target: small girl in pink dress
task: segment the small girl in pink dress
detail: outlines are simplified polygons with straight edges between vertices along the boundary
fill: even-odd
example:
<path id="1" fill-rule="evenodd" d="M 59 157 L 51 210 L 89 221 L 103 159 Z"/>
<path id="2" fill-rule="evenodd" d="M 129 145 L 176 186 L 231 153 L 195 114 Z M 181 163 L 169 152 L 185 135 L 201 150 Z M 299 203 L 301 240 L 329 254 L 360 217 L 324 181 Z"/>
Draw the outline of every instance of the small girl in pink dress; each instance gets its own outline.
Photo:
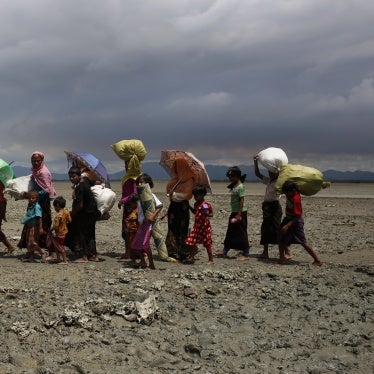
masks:
<path id="1" fill-rule="evenodd" d="M 190 264 L 194 264 L 194 257 L 198 251 L 197 244 L 202 244 L 206 248 L 208 255 L 208 264 L 212 264 L 214 262 L 212 248 L 212 231 L 209 217 L 213 217 L 213 210 L 211 204 L 205 201 L 205 196 L 208 192 L 204 186 L 199 185 L 194 187 L 192 191 L 195 201 L 194 207 L 189 207 L 191 211 L 195 216 L 195 222 L 190 234 L 186 238 L 185 242 L 190 248 L 190 256 L 183 262 Z"/>

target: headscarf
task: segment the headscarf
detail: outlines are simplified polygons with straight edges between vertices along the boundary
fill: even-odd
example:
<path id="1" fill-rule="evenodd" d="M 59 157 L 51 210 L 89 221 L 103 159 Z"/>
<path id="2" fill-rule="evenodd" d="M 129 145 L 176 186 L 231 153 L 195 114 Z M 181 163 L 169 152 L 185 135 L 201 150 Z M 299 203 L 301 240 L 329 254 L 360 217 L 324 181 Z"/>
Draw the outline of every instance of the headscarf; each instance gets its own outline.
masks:
<path id="1" fill-rule="evenodd" d="M 173 175 L 167 184 L 166 188 L 166 192 L 170 195 L 174 192 L 179 193 L 183 193 L 189 196 L 192 196 L 192 190 L 194 182 L 195 176 L 193 172 L 189 166 L 187 161 L 183 158 L 179 158 L 175 160 L 172 170 Z"/>
<path id="2" fill-rule="evenodd" d="M 42 152 L 38 151 L 32 152 L 31 159 L 33 156 L 37 156 L 41 157 L 42 161 L 39 168 L 31 168 L 33 178 L 39 187 L 48 192 L 50 198 L 54 198 L 56 195 L 56 193 L 52 183 L 52 177 L 50 172 L 47 167 L 46 167 L 44 162 L 45 156 Z"/>
<path id="3" fill-rule="evenodd" d="M 122 185 L 123 187 L 125 183 L 128 179 L 132 179 L 135 180 L 140 176 L 142 172 L 141 163 L 137 155 L 133 154 L 127 161 L 126 159 L 127 165 L 127 169 L 125 174 L 123 178 L 122 179 Z"/>

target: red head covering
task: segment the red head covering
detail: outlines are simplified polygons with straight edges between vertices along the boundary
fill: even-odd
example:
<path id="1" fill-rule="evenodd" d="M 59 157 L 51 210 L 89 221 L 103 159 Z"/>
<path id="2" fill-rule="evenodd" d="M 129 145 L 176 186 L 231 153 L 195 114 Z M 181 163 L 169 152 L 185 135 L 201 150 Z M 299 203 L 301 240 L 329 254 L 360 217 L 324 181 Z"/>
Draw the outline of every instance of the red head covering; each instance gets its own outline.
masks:
<path id="1" fill-rule="evenodd" d="M 52 177 L 50 172 L 44 163 L 44 159 L 45 157 L 43 153 L 39 151 L 36 151 L 32 153 L 31 158 L 34 156 L 38 156 L 42 158 L 42 162 L 38 168 L 33 168 L 31 169 L 33 178 L 40 188 L 41 188 L 47 192 L 48 192 L 50 198 L 54 198 L 56 195 L 56 193 L 52 183 Z"/>

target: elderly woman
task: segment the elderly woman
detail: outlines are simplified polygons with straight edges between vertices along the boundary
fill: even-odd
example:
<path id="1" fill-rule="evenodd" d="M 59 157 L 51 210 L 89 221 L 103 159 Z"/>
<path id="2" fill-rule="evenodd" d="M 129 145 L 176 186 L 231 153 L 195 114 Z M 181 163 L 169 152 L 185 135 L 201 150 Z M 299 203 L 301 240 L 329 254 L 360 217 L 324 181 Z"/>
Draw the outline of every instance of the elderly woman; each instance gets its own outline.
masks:
<path id="1" fill-rule="evenodd" d="M 172 170 L 173 175 L 166 187 L 166 191 L 170 199 L 170 203 L 167 214 L 168 220 L 168 231 L 166 239 L 166 244 L 169 256 L 171 256 L 183 261 L 185 259 L 189 256 L 189 247 L 185 244 L 185 240 L 188 234 L 189 224 L 189 201 L 192 197 L 192 190 L 195 185 L 195 175 L 191 170 L 186 160 L 182 158 L 179 158 L 175 160 Z"/>
<path id="2" fill-rule="evenodd" d="M 51 200 L 53 200 L 56 194 L 52 181 L 51 173 L 45 164 L 45 155 L 39 151 L 34 151 L 31 156 L 32 173 L 31 180 L 33 185 L 31 189 L 38 191 L 39 197 L 38 202 L 42 209 L 42 220 L 43 234 L 41 234 L 38 243 L 41 248 L 47 248 L 46 241 L 47 235 L 51 227 L 52 222 L 51 207 Z M 26 247 L 26 243 L 22 243 L 24 236 L 22 234 L 20 243 L 18 246 L 22 248 Z M 23 196 L 27 196 L 28 192 L 23 192 Z M 52 258 L 54 254 L 50 253 Z M 23 247 L 22 244 L 25 244 Z"/>

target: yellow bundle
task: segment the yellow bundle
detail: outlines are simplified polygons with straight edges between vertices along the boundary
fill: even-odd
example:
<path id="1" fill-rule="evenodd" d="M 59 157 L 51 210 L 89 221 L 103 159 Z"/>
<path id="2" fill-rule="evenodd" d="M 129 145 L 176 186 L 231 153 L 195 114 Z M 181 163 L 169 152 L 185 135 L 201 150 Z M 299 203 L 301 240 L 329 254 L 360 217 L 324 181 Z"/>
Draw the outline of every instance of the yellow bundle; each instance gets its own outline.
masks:
<path id="1" fill-rule="evenodd" d="M 133 139 L 128 140 L 122 140 L 116 143 L 111 146 L 116 155 L 123 160 L 128 161 L 135 155 L 136 155 L 139 161 L 143 161 L 146 156 L 147 152 L 141 140 Z"/>
<path id="2" fill-rule="evenodd" d="M 296 185 L 298 191 L 302 194 L 306 196 L 311 196 L 315 194 L 321 190 L 325 188 L 330 187 L 331 183 L 323 181 L 323 174 L 318 170 L 314 168 L 301 165 L 286 164 L 281 166 L 279 174 L 275 186 L 276 190 L 280 193 L 282 193 L 282 187 L 284 183 L 288 180 L 292 180 Z"/>

